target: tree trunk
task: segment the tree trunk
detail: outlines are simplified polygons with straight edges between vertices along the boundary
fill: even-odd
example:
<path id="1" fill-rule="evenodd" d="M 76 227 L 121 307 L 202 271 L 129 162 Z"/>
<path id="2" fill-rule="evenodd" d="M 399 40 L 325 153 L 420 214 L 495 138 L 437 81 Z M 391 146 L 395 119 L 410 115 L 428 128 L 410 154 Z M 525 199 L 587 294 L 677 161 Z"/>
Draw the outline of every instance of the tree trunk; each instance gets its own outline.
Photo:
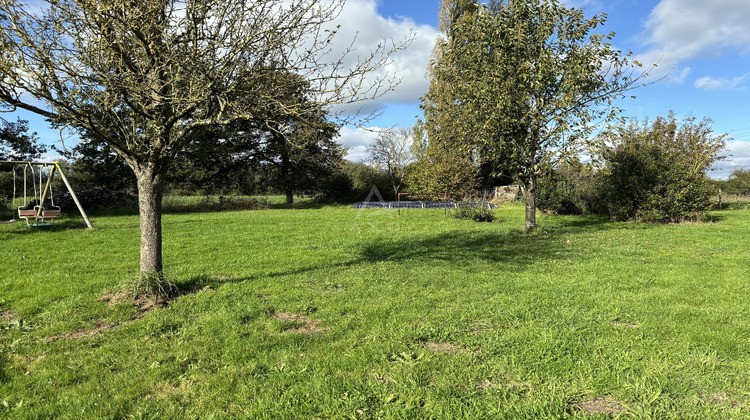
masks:
<path id="1" fill-rule="evenodd" d="M 163 271 L 162 248 L 162 220 L 163 176 L 155 169 L 153 164 L 142 164 L 136 171 L 140 222 L 140 271 L 142 276 L 148 276 L 152 275 L 161 276 Z"/>
<path id="2" fill-rule="evenodd" d="M 284 185 L 283 187 L 286 195 L 286 204 L 292 205 L 294 201 L 293 194 L 293 188 L 292 186 L 294 181 L 291 177 L 291 171 L 290 154 L 292 145 L 286 140 L 284 140 L 284 144 L 281 153 L 281 178 Z"/>
<path id="3" fill-rule="evenodd" d="M 285 190 L 286 200 L 286 204 L 288 204 L 290 205 L 294 203 L 294 198 L 293 189 L 289 187 L 288 186 Z"/>
<path id="4" fill-rule="evenodd" d="M 536 228 L 536 210 L 535 193 L 536 195 L 535 186 L 535 179 L 530 179 L 526 184 L 524 191 L 525 199 L 525 230 L 527 232 Z"/>

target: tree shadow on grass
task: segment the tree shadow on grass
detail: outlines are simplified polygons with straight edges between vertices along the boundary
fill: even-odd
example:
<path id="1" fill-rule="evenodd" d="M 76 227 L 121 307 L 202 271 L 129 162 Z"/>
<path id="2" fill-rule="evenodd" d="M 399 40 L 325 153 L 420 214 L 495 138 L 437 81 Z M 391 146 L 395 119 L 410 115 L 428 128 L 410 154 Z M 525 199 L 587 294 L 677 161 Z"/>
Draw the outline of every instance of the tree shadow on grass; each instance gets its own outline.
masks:
<path id="1" fill-rule="evenodd" d="M 460 265 L 471 260 L 478 260 L 490 263 L 509 263 L 516 267 L 521 267 L 543 261 L 576 258 L 581 258 L 585 256 L 580 248 L 572 247 L 566 242 L 572 234 L 593 232 L 614 229 L 623 229 L 622 225 L 610 222 L 607 218 L 593 216 L 559 219 L 553 224 L 544 225 L 529 233 L 519 230 L 500 232 L 460 230 L 427 236 L 393 239 L 378 239 L 363 243 L 359 251 L 363 260 L 369 262 L 410 260 L 422 262 L 437 261 L 446 261 Z"/>
<path id="2" fill-rule="evenodd" d="M 502 232 L 469 230 L 464 227 L 451 232 L 410 237 L 388 237 L 366 238 L 352 249 L 349 259 L 343 261 L 303 266 L 296 266 L 293 260 L 282 265 L 286 268 L 266 273 L 237 276 L 227 276 L 204 274 L 181 280 L 177 286 L 185 293 L 192 293 L 207 286 L 218 287 L 223 284 L 249 282 L 262 278 L 273 278 L 304 275 L 321 270 L 342 269 L 382 262 L 434 263 L 447 262 L 459 267 L 478 261 L 490 264 L 505 264 L 514 270 L 523 269 L 537 263 L 553 260 L 586 258 L 587 254 L 578 247 L 571 246 L 566 242 L 571 234 L 624 228 L 622 224 L 611 223 L 607 218 L 568 219 L 532 233 L 515 230 Z"/>
<path id="3" fill-rule="evenodd" d="M 9 234 L 20 235 L 37 234 L 45 232 L 58 232 L 70 230 L 86 230 L 88 227 L 83 220 L 67 219 L 61 220 L 54 223 L 42 226 L 27 226 L 24 220 L 20 220 L 13 224 L 13 227 L 7 229 Z"/>
<path id="4" fill-rule="evenodd" d="M 546 234 L 530 235 L 522 232 L 490 233 L 453 232 L 417 238 L 393 240 L 382 239 L 370 241 L 361 245 L 359 252 L 362 258 L 361 262 L 372 263 L 388 261 L 404 261 L 425 263 L 434 262 L 450 262 L 459 267 L 469 261 L 482 261 L 490 263 L 510 263 L 516 266 L 523 266 L 551 258 L 553 249 L 556 249 L 561 242 L 558 236 Z"/>

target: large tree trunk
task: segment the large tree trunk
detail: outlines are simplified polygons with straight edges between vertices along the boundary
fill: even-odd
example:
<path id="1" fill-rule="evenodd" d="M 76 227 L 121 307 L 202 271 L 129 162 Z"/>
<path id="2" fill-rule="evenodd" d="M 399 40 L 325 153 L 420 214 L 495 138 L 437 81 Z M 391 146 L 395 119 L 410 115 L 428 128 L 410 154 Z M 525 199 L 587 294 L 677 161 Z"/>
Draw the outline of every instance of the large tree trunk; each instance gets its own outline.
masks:
<path id="1" fill-rule="evenodd" d="M 536 204 L 535 200 L 536 190 L 535 181 L 533 178 L 527 181 L 524 189 L 525 203 L 525 230 L 530 231 L 536 227 Z"/>
<path id="2" fill-rule="evenodd" d="M 140 223 L 140 271 L 142 276 L 161 276 L 163 271 L 162 248 L 162 222 L 163 175 L 151 164 L 142 164 L 136 170 Z"/>
<path id="3" fill-rule="evenodd" d="M 286 200 L 286 204 L 288 204 L 290 205 L 294 203 L 294 196 L 293 189 L 289 187 L 288 186 L 285 190 Z"/>

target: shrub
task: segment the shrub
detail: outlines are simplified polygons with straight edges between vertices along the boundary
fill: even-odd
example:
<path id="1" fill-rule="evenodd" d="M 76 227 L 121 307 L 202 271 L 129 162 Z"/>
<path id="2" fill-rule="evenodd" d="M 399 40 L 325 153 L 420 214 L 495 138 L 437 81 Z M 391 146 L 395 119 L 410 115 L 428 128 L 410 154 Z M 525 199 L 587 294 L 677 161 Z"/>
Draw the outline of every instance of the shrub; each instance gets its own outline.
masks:
<path id="1" fill-rule="evenodd" d="M 344 202 L 349 201 L 353 194 L 354 188 L 353 180 L 345 173 L 341 172 L 333 175 L 322 183 L 320 195 L 317 201 Z"/>
<path id="2" fill-rule="evenodd" d="M 607 173 L 604 194 L 609 214 L 618 220 L 638 220 L 654 222 L 674 222 L 702 219 L 710 206 L 711 189 L 706 173 L 713 163 L 721 157 L 717 154 L 724 148 L 726 135 L 713 136 L 709 120 L 705 119 L 698 123 L 693 117 L 678 122 L 674 114 L 670 113 L 668 117 L 659 117 L 652 124 L 646 121 L 642 123 L 634 122 L 613 132 L 608 133 L 608 141 L 611 146 L 604 154 Z"/>
<path id="3" fill-rule="evenodd" d="M 478 222 L 494 222 L 498 220 L 494 211 L 483 206 L 475 206 L 468 203 L 464 203 L 453 211 L 453 217 L 458 219 L 471 220 Z"/>
<path id="4" fill-rule="evenodd" d="M 602 203 L 603 178 L 601 174 L 594 171 L 590 165 L 586 165 L 576 162 L 563 164 L 549 171 L 539 179 L 537 190 L 537 204 L 539 209 L 548 212 L 564 215 L 581 215 L 602 213 L 606 210 Z"/>

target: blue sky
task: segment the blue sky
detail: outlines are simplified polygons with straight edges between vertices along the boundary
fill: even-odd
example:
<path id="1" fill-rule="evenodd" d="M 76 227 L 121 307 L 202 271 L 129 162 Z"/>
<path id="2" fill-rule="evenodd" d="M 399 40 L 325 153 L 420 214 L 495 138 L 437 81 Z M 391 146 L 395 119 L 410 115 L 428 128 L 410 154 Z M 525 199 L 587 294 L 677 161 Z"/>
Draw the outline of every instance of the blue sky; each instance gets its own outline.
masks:
<path id="1" fill-rule="evenodd" d="M 659 67 L 653 74 L 654 79 L 665 77 L 662 81 L 635 91 L 636 99 L 624 100 L 625 115 L 640 118 L 661 116 L 673 109 L 679 116 L 711 117 L 715 133 L 730 133 L 734 138 L 727 150 L 732 156 L 718 166 L 712 176 L 725 177 L 735 167 L 750 168 L 750 100 L 747 95 L 750 84 L 750 0 L 655 0 L 649 1 L 627 0 L 571 0 L 563 2 L 570 6 L 583 7 L 589 16 L 605 12 L 609 18 L 602 30 L 617 32 L 613 43 L 620 49 L 633 51 L 635 57 L 645 65 L 658 63 Z M 348 0 L 338 22 L 342 25 L 340 33 L 344 46 L 356 34 L 358 48 L 367 49 L 382 39 L 402 39 L 413 32 L 415 38 L 408 50 L 398 53 L 386 70 L 402 78 L 401 84 L 391 93 L 376 101 L 383 113 L 367 127 L 345 127 L 340 138 L 342 143 L 350 148 L 350 159 L 356 160 L 364 158 L 364 148 L 375 136 L 373 129 L 398 125 L 411 126 L 421 114 L 418 100 L 428 89 L 426 74 L 428 61 L 437 35 L 437 21 L 441 0 Z M 60 138 L 58 131 L 48 129 L 43 120 L 27 113 L 21 113 L 20 117 L 31 120 L 34 129 L 47 144 Z"/>

